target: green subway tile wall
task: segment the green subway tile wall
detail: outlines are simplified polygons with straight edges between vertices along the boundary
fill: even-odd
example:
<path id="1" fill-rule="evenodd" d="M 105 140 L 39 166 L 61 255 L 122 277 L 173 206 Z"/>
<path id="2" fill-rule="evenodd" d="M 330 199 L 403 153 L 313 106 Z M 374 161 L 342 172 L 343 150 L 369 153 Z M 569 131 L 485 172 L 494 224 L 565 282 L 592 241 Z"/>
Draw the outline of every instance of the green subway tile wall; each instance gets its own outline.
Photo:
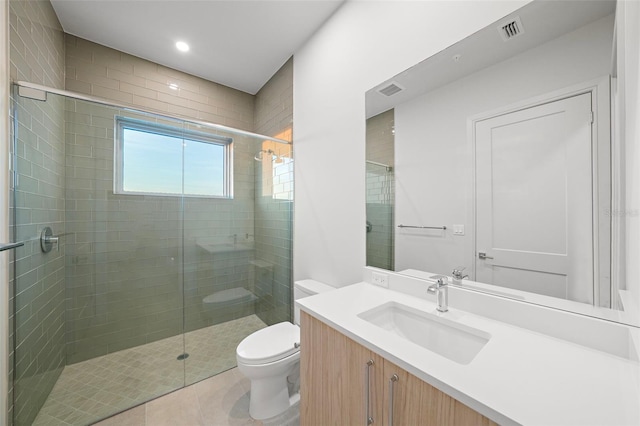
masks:
<path id="1" fill-rule="evenodd" d="M 254 96 L 243 92 L 148 61 L 66 33 L 66 63 L 65 86 L 67 90 L 103 98 L 116 102 L 191 119 L 197 119 L 254 132 Z"/>

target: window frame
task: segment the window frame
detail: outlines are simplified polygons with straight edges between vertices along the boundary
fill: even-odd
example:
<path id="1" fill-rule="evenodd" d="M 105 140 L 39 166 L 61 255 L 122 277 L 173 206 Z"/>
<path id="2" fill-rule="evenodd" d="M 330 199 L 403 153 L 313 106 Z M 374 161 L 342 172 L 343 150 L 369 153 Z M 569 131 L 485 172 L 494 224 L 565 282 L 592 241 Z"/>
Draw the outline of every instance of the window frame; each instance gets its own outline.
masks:
<path id="1" fill-rule="evenodd" d="M 185 197 L 219 199 L 233 199 L 233 138 L 180 128 L 175 126 L 121 116 L 115 116 L 114 153 L 114 181 L 113 188 L 114 194 L 123 195 L 142 195 L 172 197 Z M 167 193 L 135 191 L 124 191 L 124 129 L 177 138 L 194 142 L 218 145 L 224 147 L 223 164 L 223 195 L 192 194 L 184 193 L 184 184 L 182 193 Z M 183 174 L 185 166 L 183 153 L 182 160 Z"/>

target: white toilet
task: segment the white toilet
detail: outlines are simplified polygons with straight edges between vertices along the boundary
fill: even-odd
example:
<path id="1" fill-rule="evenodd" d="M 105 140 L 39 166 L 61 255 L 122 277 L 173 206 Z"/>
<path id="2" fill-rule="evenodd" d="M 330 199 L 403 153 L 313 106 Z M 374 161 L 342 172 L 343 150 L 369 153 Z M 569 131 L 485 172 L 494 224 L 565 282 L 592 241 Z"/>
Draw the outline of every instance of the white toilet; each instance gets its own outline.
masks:
<path id="1" fill-rule="evenodd" d="M 295 324 L 288 322 L 283 322 L 258 330 L 241 341 L 236 350 L 238 368 L 245 376 L 251 380 L 250 405 L 249 412 L 252 418 L 259 420 L 270 418 L 282 413 L 299 400 L 299 367 L 300 351 L 299 347 L 300 337 L 299 323 L 300 319 L 300 312 L 299 308 L 294 308 L 294 318 Z M 302 280 L 294 283 L 294 300 L 332 290 L 335 288 L 313 280 Z"/>

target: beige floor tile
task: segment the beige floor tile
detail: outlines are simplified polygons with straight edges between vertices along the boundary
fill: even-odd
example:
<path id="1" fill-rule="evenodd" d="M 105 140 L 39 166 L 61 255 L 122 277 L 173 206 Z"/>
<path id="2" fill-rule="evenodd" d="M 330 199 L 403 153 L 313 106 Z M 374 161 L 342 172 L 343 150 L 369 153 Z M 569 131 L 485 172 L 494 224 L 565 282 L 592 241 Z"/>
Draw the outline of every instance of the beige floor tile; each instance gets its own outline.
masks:
<path id="1" fill-rule="evenodd" d="M 243 373 L 242 374 L 238 368 L 232 368 L 234 369 L 230 370 L 237 378 L 243 386 L 247 392 L 249 392 L 251 387 L 251 382 Z"/>
<path id="2" fill-rule="evenodd" d="M 249 415 L 249 392 L 244 382 L 246 379 L 237 373 L 237 369 L 233 369 L 221 375 L 215 377 L 216 380 L 206 380 L 192 386 L 196 392 L 202 414 L 206 425 L 225 426 L 255 424 Z"/>
<path id="3" fill-rule="evenodd" d="M 148 425 L 159 426 L 202 426 L 205 424 L 201 414 L 200 407 L 195 389 L 192 387 L 187 387 L 152 401 L 146 404 L 146 419 Z"/>
<path id="4" fill-rule="evenodd" d="M 217 395 L 218 399 L 211 401 L 206 401 L 200 400 L 202 415 L 207 426 L 229 426 L 252 425 L 256 424 L 254 420 L 249 416 L 249 393 L 245 392 L 240 385 L 234 385 L 233 388 L 222 391 L 222 395 Z"/>
<path id="5" fill-rule="evenodd" d="M 145 405 L 140 405 L 142 406 L 135 407 L 120 414 L 114 416 L 95 424 L 95 426 L 146 426 L 146 419 L 145 414 L 146 410 Z"/>
<path id="6" fill-rule="evenodd" d="M 215 376 L 196 383 L 193 386 L 199 396 L 212 394 L 221 389 L 232 386 L 240 380 L 236 373 L 237 369 L 233 368 Z"/>
<path id="7" fill-rule="evenodd" d="M 132 409 L 138 411 L 127 417 L 128 411 L 96 425 L 101 426 L 121 425 L 126 426 L 195 426 L 199 425 L 214 426 L 299 426 L 299 407 L 296 405 L 280 415 L 263 422 L 251 419 L 248 412 L 249 408 L 249 390 L 250 382 L 235 368 L 221 374 L 165 396 L 156 399 L 146 404 L 146 423 L 143 422 L 145 412 L 143 406 Z"/>

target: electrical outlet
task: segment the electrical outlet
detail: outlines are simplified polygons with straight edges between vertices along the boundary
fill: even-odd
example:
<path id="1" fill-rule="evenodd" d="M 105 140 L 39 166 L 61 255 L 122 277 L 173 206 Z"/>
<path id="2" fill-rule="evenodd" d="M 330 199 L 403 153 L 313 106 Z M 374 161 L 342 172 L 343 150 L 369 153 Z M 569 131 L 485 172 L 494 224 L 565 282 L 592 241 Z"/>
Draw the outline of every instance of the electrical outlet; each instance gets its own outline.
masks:
<path id="1" fill-rule="evenodd" d="M 372 275 L 372 280 L 373 284 L 383 287 L 388 288 L 388 275 L 383 273 L 373 272 Z"/>
<path id="2" fill-rule="evenodd" d="M 454 223 L 453 228 L 453 235 L 461 236 L 465 235 L 464 225 L 455 225 Z"/>

